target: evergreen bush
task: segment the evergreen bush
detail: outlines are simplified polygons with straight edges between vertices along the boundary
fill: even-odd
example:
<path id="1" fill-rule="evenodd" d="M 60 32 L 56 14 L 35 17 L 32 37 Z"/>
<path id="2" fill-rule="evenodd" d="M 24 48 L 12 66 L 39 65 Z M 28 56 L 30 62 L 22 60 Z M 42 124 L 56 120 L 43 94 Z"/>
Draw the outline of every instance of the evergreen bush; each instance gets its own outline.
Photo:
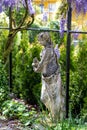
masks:
<path id="1" fill-rule="evenodd" d="M 41 74 L 38 74 L 33 71 L 33 69 L 32 65 L 33 59 L 34 57 L 38 57 L 39 60 L 39 57 L 40 59 L 39 54 L 41 50 L 41 46 L 37 43 L 33 43 L 31 44 L 27 41 L 29 40 L 28 37 L 27 32 L 23 32 L 21 35 L 21 39 L 18 36 L 18 40 L 17 41 L 19 41 L 19 38 L 20 40 L 20 44 L 17 45 L 17 43 L 14 47 L 13 54 L 14 59 L 13 60 L 13 89 L 14 92 L 17 96 L 22 98 L 26 100 L 26 101 L 34 104 L 37 103 L 40 97 L 41 81 Z M 38 95 L 40 96 L 37 96 Z"/>
<path id="2" fill-rule="evenodd" d="M 0 106 L 2 106 L 2 103 L 9 98 L 9 89 L 8 80 L 8 76 L 3 64 L 0 59 Z"/>

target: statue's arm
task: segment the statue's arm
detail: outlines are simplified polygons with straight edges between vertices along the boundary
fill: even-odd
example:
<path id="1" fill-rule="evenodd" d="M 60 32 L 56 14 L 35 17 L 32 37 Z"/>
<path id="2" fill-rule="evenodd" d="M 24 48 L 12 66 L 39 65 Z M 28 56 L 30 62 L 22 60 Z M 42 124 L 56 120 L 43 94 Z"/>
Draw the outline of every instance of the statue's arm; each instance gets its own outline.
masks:
<path id="1" fill-rule="evenodd" d="M 33 60 L 32 67 L 33 65 L 33 69 L 36 73 L 36 71 L 38 67 L 39 61 L 36 56 Z"/>
<path id="2" fill-rule="evenodd" d="M 42 57 L 40 62 L 39 63 L 39 67 L 46 65 L 49 61 L 51 57 L 51 51 L 48 47 L 43 54 L 42 52 Z"/>
<path id="3" fill-rule="evenodd" d="M 46 51 L 42 52 L 41 56 L 42 54 L 41 59 L 41 60 L 37 62 L 33 62 L 33 68 L 35 72 L 41 72 L 45 63 L 46 65 L 48 61 L 49 58 L 50 60 L 50 53 L 49 55 L 48 50 L 44 50 Z"/>

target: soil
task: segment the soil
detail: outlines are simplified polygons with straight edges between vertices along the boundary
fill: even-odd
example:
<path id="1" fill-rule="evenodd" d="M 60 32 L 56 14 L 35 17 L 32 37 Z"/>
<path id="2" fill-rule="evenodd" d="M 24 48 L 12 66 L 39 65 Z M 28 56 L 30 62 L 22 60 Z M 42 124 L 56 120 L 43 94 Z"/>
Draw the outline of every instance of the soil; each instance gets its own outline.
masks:
<path id="1" fill-rule="evenodd" d="M 21 123 L 17 120 L 13 120 L 9 121 L 5 119 L 0 119 L 0 130 L 24 130 L 21 128 L 23 128 Z"/>

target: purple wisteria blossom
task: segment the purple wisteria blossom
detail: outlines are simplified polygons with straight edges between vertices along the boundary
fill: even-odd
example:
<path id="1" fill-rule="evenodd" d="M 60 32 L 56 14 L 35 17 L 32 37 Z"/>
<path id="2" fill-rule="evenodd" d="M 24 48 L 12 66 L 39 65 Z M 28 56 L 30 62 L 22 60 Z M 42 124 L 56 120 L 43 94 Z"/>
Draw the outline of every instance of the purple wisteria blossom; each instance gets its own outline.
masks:
<path id="1" fill-rule="evenodd" d="M 14 7 L 16 3 L 16 0 L 2 0 L 2 6 L 9 7 Z"/>
<path id="2" fill-rule="evenodd" d="M 0 14 L 2 11 L 2 0 L 1 0 L 0 5 Z"/>
<path id="3" fill-rule="evenodd" d="M 2 11 L 2 5 L 0 3 L 0 14 Z"/>
<path id="4" fill-rule="evenodd" d="M 32 5 L 32 4 L 31 0 L 28 0 L 28 7 L 30 15 L 35 14 L 35 11 Z"/>
<path id="5" fill-rule="evenodd" d="M 87 0 L 67 0 L 68 3 L 71 3 L 71 7 L 72 7 L 72 9 L 75 9 L 77 14 L 84 13 L 85 14 L 87 12 Z M 63 18 L 60 20 L 60 36 L 63 37 L 63 34 L 64 34 L 64 25 L 65 25 L 65 22 L 66 20 Z M 76 35 L 75 37 L 77 37 Z M 77 35 L 77 34 L 76 34 Z"/>
<path id="6" fill-rule="evenodd" d="M 87 0 L 68 0 L 72 3 L 70 4 L 74 3 L 76 11 L 78 14 L 82 12 L 85 13 L 87 12 Z"/>
<path id="7" fill-rule="evenodd" d="M 47 21 L 47 12 L 44 12 L 43 14 L 43 18 L 42 19 L 44 22 Z"/>
<path id="8" fill-rule="evenodd" d="M 0 3 L 0 12 L 4 11 L 2 10 L 9 7 L 12 7 L 12 9 L 17 8 L 19 7 L 17 6 L 24 5 L 22 6 L 26 5 L 25 2 L 25 0 L 1 0 Z M 30 15 L 35 14 L 35 11 L 32 5 L 32 4 L 31 0 L 27 0 L 29 13 Z"/>
<path id="9" fill-rule="evenodd" d="M 79 33 L 75 33 L 71 36 L 73 36 L 74 40 L 77 40 L 79 35 Z"/>
<path id="10" fill-rule="evenodd" d="M 64 34 L 64 30 L 66 21 L 64 18 L 61 18 L 60 23 L 60 35 L 62 38 Z"/>
<path id="11" fill-rule="evenodd" d="M 79 33 L 77 33 L 79 30 L 79 28 L 76 28 L 74 29 L 75 33 L 72 33 L 72 38 L 73 36 L 74 40 L 77 40 L 79 35 Z"/>
<path id="12" fill-rule="evenodd" d="M 58 43 L 54 49 L 54 51 L 58 59 L 60 58 L 60 53 L 58 47 Z"/>

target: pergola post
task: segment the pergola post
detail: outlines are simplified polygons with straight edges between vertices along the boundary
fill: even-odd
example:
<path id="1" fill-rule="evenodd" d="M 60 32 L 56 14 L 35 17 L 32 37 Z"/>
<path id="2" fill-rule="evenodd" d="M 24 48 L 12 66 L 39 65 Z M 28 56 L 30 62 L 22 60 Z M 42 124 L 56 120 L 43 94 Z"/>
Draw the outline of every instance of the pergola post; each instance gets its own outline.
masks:
<path id="1" fill-rule="evenodd" d="M 68 7 L 67 20 L 67 39 L 66 52 L 66 118 L 68 118 L 69 108 L 69 88 L 70 74 L 70 52 L 71 38 L 71 32 L 70 34 L 71 26 L 71 20 L 72 14 L 71 3 L 68 2 Z"/>

